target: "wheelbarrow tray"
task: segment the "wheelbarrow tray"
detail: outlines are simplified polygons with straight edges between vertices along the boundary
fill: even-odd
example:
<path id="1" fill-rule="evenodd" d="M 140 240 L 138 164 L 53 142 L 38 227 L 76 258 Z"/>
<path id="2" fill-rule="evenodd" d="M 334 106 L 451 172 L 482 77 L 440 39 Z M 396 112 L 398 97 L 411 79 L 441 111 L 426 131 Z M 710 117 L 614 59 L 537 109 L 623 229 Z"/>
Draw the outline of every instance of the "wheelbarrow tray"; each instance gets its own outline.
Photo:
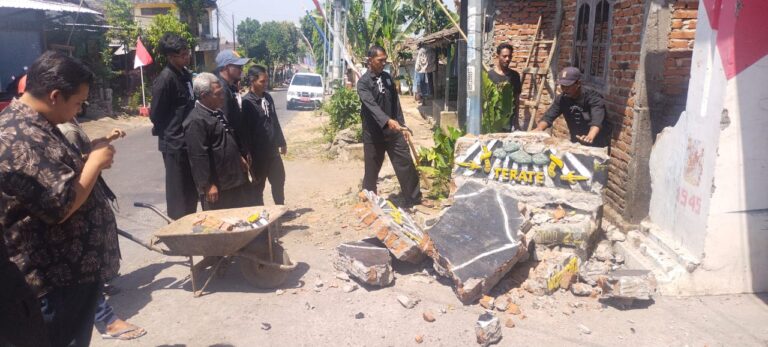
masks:
<path id="1" fill-rule="evenodd" d="M 256 206 L 250 207 L 205 211 L 194 213 L 183 217 L 161 228 L 153 235 L 167 247 L 169 255 L 190 256 L 230 256 L 246 246 L 279 219 L 287 210 L 284 206 Z M 214 216 L 220 219 L 232 218 L 237 219 L 245 219 L 252 214 L 261 212 L 265 210 L 269 213 L 269 224 L 253 229 L 238 231 L 221 231 L 206 233 L 192 233 L 193 223 L 197 220 L 197 216 L 202 215 Z"/>

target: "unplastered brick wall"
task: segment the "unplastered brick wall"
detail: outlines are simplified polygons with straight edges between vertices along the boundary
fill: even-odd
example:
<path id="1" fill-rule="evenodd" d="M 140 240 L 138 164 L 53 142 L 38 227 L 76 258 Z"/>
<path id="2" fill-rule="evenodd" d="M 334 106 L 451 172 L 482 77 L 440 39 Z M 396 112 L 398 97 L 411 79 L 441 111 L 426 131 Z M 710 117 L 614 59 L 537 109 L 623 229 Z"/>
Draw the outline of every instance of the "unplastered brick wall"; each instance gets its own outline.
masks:
<path id="1" fill-rule="evenodd" d="M 554 0 L 495 0 L 494 4 L 497 11 L 494 22 L 493 44 L 492 58 L 489 65 L 495 63 L 495 47 L 504 42 L 510 43 L 514 48 L 513 57 L 511 67 L 517 71 L 522 72 L 532 48 L 532 44 L 538 20 L 541 15 L 542 22 L 538 40 L 551 40 L 555 34 L 556 5 Z M 530 66 L 543 68 L 549 53 L 549 46 L 541 46 L 537 49 L 534 49 Z M 542 101 L 537 114 L 537 119 L 547 109 L 552 100 L 549 90 L 545 87 L 542 97 Z M 525 80 L 522 91 L 521 100 L 527 100 L 529 95 L 535 95 L 535 90 L 530 87 L 530 74 Z M 530 115 L 521 113 L 527 120 Z"/>
<path id="2" fill-rule="evenodd" d="M 613 3 L 611 14 L 608 67 L 603 85 L 586 82 L 584 87 L 593 89 L 601 93 L 604 97 L 607 113 L 607 119 L 613 126 L 613 135 L 611 157 L 609 168 L 609 179 L 605 193 L 606 202 L 615 210 L 622 211 L 626 205 L 626 187 L 629 180 L 628 167 L 633 154 L 632 143 L 632 126 L 634 118 L 633 108 L 635 100 L 634 83 L 641 52 L 641 39 L 643 26 L 644 0 L 620 0 Z M 564 17 L 559 42 L 558 67 L 573 66 L 574 43 L 577 12 L 577 0 L 563 0 Z M 562 116 L 554 125 L 553 132 L 555 136 L 569 138 L 569 133 Z"/>
<path id="3" fill-rule="evenodd" d="M 662 92 L 665 98 L 665 113 L 662 120 L 655 123 L 654 135 L 665 126 L 673 126 L 677 121 L 681 113 L 685 108 L 692 57 L 697 22 L 698 6 L 699 0 L 677 0 L 670 3 L 671 23 L 671 28 L 669 36 L 668 50 L 665 62 Z"/>

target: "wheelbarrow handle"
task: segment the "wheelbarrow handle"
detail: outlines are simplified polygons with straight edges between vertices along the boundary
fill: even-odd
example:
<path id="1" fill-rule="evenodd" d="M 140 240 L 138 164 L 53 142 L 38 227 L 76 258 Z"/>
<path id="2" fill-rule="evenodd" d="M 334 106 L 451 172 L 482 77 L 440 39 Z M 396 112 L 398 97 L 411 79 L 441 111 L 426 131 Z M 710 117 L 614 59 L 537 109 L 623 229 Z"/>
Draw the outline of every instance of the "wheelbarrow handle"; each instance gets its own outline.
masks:
<path id="1" fill-rule="evenodd" d="M 169 224 L 170 224 L 175 221 L 157 207 L 153 205 L 148 203 L 138 202 L 134 202 L 134 206 L 136 207 L 140 207 L 150 209 L 161 217 Z"/>
<path id="2" fill-rule="evenodd" d="M 164 249 L 158 247 L 153 244 L 148 243 L 136 237 L 130 233 L 120 229 L 117 229 L 117 233 L 122 236 L 150 250 L 166 255 L 172 255 L 168 250 Z"/>

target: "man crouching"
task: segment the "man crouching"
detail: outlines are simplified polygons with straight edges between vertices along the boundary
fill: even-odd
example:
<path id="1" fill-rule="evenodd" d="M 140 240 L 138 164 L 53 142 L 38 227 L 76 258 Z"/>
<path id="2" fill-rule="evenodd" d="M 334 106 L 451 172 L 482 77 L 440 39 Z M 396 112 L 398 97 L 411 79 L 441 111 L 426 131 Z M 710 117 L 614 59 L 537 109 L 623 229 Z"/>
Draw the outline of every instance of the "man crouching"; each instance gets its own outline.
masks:
<path id="1" fill-rule="evenodd" d="M 234 136 L 234 130 L 220 110 L 224 102 L 223 89 L 217 77 L 210 73 L 201 73 L 193 79 L 193 89 L 196 99 L 195 106 L 183 123 L 185 141 L 187 145 L 192 174 L 198 193 L 202 195 L 201 199 L 203 210 L 208 210 L 244 207 L 248 190 L 245 185 L 248 181 L 248 165 L 246 160 L 242 155 Z"/>

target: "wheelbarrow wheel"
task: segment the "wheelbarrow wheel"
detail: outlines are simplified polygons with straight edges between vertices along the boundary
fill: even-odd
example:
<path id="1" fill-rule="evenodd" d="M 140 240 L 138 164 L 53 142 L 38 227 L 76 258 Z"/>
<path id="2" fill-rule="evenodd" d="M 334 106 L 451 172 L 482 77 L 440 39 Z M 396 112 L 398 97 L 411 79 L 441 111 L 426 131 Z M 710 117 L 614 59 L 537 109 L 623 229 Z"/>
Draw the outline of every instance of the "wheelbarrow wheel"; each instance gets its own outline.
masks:
<path id="1" fill-rule="evenodd" d="M 253 242 L 243 250 L 251 255 L 261 260 L 260 261 L 244 257 L 240 257 L 240 268 L 243 275 L 250 284 L 258 288 L 269 289 L 277 288 L 284 283 L 290 272 L 279 266 L 292 264 L 286 251 L 277 243 L 273 244 L 274 261 L 270 263 L 268 245 L 264 242 Z"/>

